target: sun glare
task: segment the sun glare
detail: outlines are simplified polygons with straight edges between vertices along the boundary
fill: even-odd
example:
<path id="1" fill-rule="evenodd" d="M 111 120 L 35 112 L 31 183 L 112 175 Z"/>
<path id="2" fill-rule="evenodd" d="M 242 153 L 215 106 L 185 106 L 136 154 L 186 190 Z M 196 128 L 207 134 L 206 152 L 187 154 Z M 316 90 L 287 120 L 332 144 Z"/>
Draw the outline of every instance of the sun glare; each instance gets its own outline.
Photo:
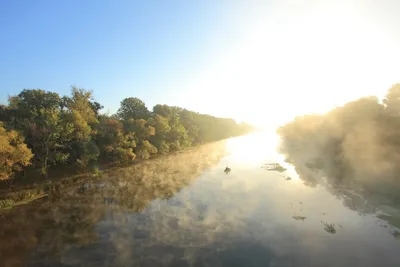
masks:
<path id="1" fill-rule="evenodd" d="M 232 154 L 235 160 L 237 159 L 241 162 L 253 163 L 257 163 L 262 162 L 268 160 L 275 160 L 276 156 L 277 156 L 275 152 L 279 142 L 279 138 L 275 133 L 271 132 L 264 132 L 258 131 L 245 136 L 228 139 L 226 146 L 228 152 Z M 258 147 L 263 149 L 254 149 Z M 267 150 L 270 154 L 266 154 Z"/>
<path id="2" fill-rule="evenodd" d="M 283 176 L 288 177 L 295 181 L 300 179 L 293 166 L 285 162 L 285 157 L 277 152 L 277 149 L 280 143 L 279 136 L 273 131 L 267 130 L 269 131 L 258 131 L 244 136 L 232 138 L 227 140 L 226 147 L 227 152 L 231 155 L 230 158 L 231 162 L 241 164 L 253 165 L 261 168 L 264 164 L 273 163 L 277 163 L 286 169 L 282 174 Z"/>
<path id="3" fill-rule="evenodd" d="M 276 6 L 266 14 L 254 20 L 239 43 L 235 43 L 192 81 L 182 98 L 193 99 L 196 109 L 249 122 L 259 126 L 269 125 L 274 126 L 280 125 L 290 120 L 297 115 L 308 113 L 323 113 L 335 107 L 363 96 L 375 95 L 379 97 L 396 81 L 399 69 L 395 64 L 400 61 L 400 55 L 395 44 L 386 33 L 379 30 L 368 17 L 360 15 L 359 7 L 344 3 L 340 4 L 323 4 L 296 12 L 289 10 L 287 16 L 292 15 L 291 19 L 294 23 L 288 24 L 282 11 L 282 6 Z M 199 91 L 195 99 L 188 96 Z"/>

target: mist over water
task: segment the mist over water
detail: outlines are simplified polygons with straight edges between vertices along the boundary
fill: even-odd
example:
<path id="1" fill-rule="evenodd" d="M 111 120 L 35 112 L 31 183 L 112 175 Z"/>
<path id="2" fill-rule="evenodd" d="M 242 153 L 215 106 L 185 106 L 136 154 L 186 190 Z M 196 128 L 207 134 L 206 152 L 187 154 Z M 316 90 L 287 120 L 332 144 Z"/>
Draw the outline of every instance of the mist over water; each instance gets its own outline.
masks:
<path id="1" fill-rule="evenodd" d="M 215 143 L 104 174 L 100 177 L 80 181 L 33 203 L 16 207 L 0 214 L 0 238 L 9 242 L 0 242 L 0 261 L 3 266 L 265 266 L 400 266 L 400 242 L 392 235 L 396 229 L 389 223 L 375 216 L 380 207 L 367 207 L 363 198 L 349 198 L 349 194 L 334 194 L 335 190 L 323 184 L 325 174 L 308 169 L 308 173 L 320 182 L 310 184 L 304 175 L 306 171 L 298 172 L 298 166 L 287 164 L 284 157 L 276 152 L 280 139 L 272 132 L 260 132 Z M 276 163 L 283 167 L 280 171 L 266 170 L 263 166 Z M 223 172 L 226 167 L 232 170 L 228 173 Z"/>

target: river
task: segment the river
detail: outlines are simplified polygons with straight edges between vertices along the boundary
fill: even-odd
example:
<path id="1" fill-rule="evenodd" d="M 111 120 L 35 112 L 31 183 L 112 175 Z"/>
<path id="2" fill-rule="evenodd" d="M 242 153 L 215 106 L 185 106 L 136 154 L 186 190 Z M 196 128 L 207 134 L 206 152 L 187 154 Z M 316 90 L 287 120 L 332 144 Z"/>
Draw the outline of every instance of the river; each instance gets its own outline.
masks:
<path id="1" fill-rule="evenodd" d="M 377 212 L 364 212 L 347 204 L 344 198 L 334 194 L 326 187 L 319 185 L 305 185 L 292 166 L 288 165 L 276 151 L 279 139 L 274 134 L 255 133 L 230 139 L 173 155 L 159 158 L 127 168 L 119 170 L 63 188 L 47 197 L 2 213 L 0 219 L 0 265 L 5 267 L 16 266 L 206 266 L 341 266 L 345 267 L 400 266 L 400 242 L 394 235 L 395 228 L 376 216 Z M 266 163 L 278 163 L 288 169 L 282 172 L 263 169 Z M 227 165 L 232 170 L 228 173 L 223 172 Z"/>

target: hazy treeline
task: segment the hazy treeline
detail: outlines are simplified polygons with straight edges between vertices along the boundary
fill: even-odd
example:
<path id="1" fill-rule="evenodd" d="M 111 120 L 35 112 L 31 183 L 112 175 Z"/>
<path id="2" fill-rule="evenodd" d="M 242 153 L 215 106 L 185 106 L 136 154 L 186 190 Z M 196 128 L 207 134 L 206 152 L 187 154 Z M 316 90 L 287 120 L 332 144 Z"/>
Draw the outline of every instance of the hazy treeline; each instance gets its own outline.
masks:
<path id="1" fill-rule="evenodd" d="M 390 88 L 382 101 L 373 96 L 361 98 L 355 101 L 350 102 L 323 115 L 309 115 L 300 117 L 278 129 L 282 142 L 281 152 L 285 154 L 288 160 L 301 170 L 305 166 L 311 169 L 318 169 L 324 171 L 329 184 L 335 186 L 355 186 L 369 193 L 382 193 L 386 196 L 398 199 L 400 195 L 400 90 L 400 84 L 396 84 Z M 310 177 L 303 176 L 310 183 L 318 183 Z"/>
<path id="2" fill-rule="evenodd" d="M 92 92 L 72 86 L 71 95 L 61 97 L 58 93 L 41 90 L 24 90 L 15 96 L 10 96 L 8 106 L 0 106 L 0 180 L 12 177 L 15 172 L 20 171 L 29 166 L 39 171 L 43 174 L 47 174 L 49 167 L 59 164 L 73 164 L 80 168 L 84 168 L 99 161 L 120 165 L 127 164 L 138 158 L 147 159 L 156 154 L 164 154 L 197 145 L 243 134 L 252 129 L 248 124 L 237 124 L 233 119 L 219 118 L 208 115 L 201 114 L 181 108 L 164 105 L 155 105 L 151 112 L 140 99 L 133 97 L 123 99 L 117 113 L 113 115 L 101 114 L 102 105 L 93 99 Z"/>

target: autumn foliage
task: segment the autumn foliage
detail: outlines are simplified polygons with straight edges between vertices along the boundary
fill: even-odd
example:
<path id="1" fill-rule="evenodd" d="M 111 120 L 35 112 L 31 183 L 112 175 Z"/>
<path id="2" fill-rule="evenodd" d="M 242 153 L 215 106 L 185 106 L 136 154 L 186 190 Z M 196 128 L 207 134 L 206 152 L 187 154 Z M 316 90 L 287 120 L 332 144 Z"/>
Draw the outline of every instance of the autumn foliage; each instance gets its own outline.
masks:
<path id="1" fill-rule="evenodd" d="M 123 99 L 117 113 L 113 115 L 99 113 L 103 106 L 94 100 L 92 92 L 72 86 L 71 95 L 62 97 L 56 93 L 37 89 L 24 90 L 17 95 L 9 97 L 8 106 L 0 106 L 1 137 L 0 152 L 0 179 L 10 178 L 14 172 L 20 171 L 30 164 L 44 176 L 48 173 L 49 168 L 62 164 L 76 166 L 78 170 L 96 164 L 100 161 L 115 165 L 123 165 L 131 163 L 138 158 L 146 160 L 157 154 L 164 154 L 197 145 L 243 134 L 252 129 L 248 124 L 237 124 L 233 119 L 218 118 L 208 115 L 201 114 L 181 108 L 164 105 L 156 105 L 151 112 L 142 100 L 132 97 Z"/>

